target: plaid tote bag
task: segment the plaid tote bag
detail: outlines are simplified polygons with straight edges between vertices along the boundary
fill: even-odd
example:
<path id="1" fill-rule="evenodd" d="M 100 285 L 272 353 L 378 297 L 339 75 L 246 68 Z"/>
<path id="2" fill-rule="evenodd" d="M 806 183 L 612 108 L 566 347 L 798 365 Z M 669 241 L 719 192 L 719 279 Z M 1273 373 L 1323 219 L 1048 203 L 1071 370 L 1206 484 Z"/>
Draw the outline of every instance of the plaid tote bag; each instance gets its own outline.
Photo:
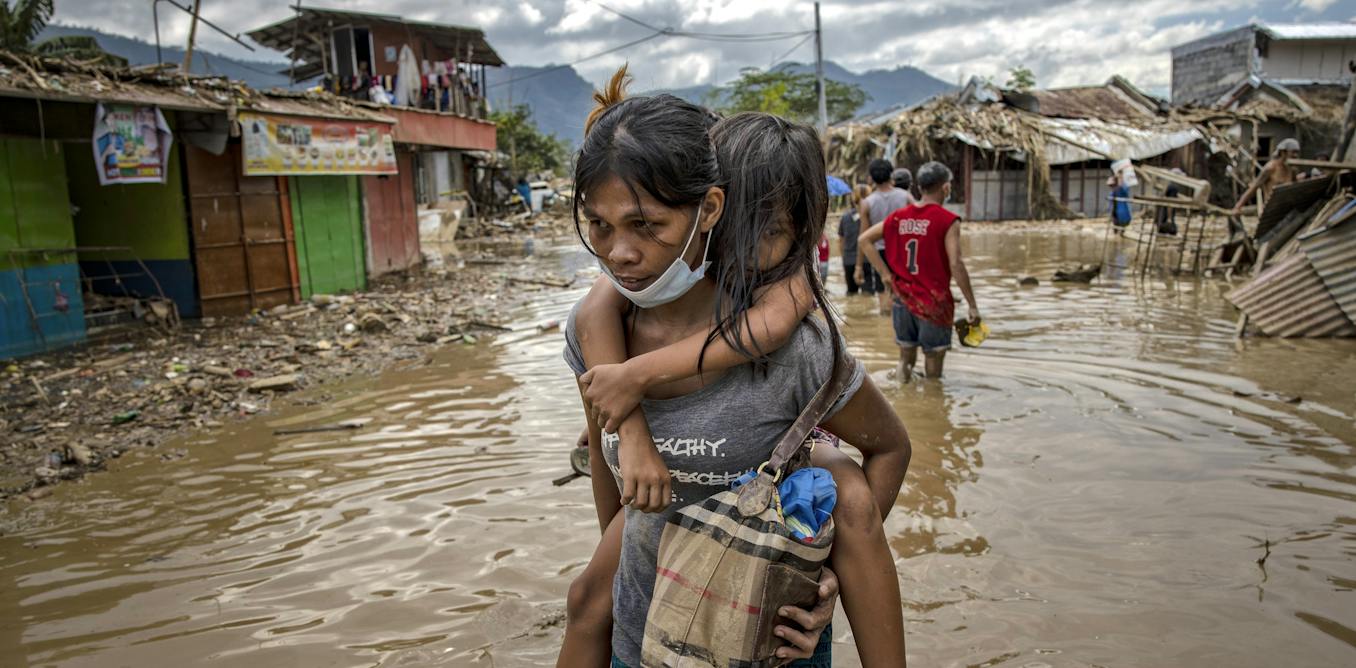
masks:
<path id="1" fill-rule="evenodd" d="M 837 354 L 834 375 L 820 389 L 782 438 L 754 478 L 736 490 L 722 491 L 679 510 L 667 521 L 659 545 L 655 586 L 645 628 L 642 650 L 642 665 L 672 668 L 759 668 L 782 664 L 773 652 L 785 642 L 772 633 L 777 624 L 795 625 L 777 615 L 782 606 L 814 607 L 820 574 L 832 546 L 834 531 L 832 518 L 824 522 L 813 539 L 805 543 L 793 536 L 782 515 L 777 483 L 785 476 L 808 465 L 815 439 L 811 433 L 846 387 L 852 368 Z"/>

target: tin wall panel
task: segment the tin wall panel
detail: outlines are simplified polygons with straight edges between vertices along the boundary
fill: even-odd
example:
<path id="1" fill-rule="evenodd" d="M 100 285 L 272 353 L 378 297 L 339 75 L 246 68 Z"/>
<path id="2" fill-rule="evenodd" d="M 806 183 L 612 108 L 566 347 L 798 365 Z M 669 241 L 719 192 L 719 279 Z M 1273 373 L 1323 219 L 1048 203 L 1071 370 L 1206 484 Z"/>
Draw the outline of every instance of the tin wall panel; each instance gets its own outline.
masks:
<path id="1" fill-rule="evenodd" d="M 1246 284 L 1226 295 L 1226 299 L 1243 311 L 1254 325 L 1270 336 L 1285 337 L 1310 337 L 1356 336 L 1356 326 L 1341 310 L 1304 254 L 1296 253 L 1267 269 Z"/>
<path id="2" fill-rule="evenodd" d="M 1356 322 L 1356 220 L 1348 219 L 1344 223 L 1302 240 L 1301 249 L 1308 258 L 1328 292 L 1350 321 Z"/>

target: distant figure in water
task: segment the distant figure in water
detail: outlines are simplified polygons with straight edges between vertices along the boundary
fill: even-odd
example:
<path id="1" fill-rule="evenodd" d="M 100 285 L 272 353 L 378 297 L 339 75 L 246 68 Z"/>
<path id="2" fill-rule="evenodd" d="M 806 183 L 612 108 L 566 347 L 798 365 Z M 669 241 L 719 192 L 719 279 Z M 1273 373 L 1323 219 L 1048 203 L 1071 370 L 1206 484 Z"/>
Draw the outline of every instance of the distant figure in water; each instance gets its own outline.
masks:
<path id="1" fill-rule="evenodd" d="M 979 325 L 980 316 L 968 273 L 962 257 L 960 241 L 960 217 L 943 206 L 950 197 L 953 173 L 940 162 L 928 162 L 919 169 L 916 182 L 922 194 L 921 202 L 908 205 L 892 213 L 882 222 L 872 226 L 860 236 L 859 245 L 882 276 L 893 277 L 886 284 L 893 295 L 892 319 L 900 356 L 897 375 L 901 383 L 908 381 L 916 362 L 918 348 L 923 349 L 926 377 L 937 378 L 942 375 L 945 354 L 951 345 L 955 303 L 950 287 L 953 275 L 969 306 L 968 319 L 971 325 Z M 884 239 L 884 254 L 875 249 L 875 242 Z"/>

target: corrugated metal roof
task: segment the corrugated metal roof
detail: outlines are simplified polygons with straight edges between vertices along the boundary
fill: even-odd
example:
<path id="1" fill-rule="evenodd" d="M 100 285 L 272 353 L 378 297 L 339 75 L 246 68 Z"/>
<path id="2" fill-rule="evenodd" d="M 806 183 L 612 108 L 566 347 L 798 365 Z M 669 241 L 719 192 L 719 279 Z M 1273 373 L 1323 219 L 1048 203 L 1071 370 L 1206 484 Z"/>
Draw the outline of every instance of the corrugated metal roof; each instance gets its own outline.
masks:
<path id="1" fill-rule="evenodd" d="M 249 37 L 260 44 L 295 56 L 312 68 L 323 61 L 321 47 L 308 37 L 315 33 L 327 33 L 335 27 L 349 23 L 355 25 L 389 24 L 403 27 L 408 33 L 420 35 L 431 44 L 457 53 L 460 59 L 473 63 L 499 67 L 505 63 L 489 44 L 482 30 L 476 28 L 408 19 L 397 15 L 313 7 L 300 7 L 297 15 L 248 32 Z"/>
<path id="2" fill-rule="evenodd" d="M 1309 337 L 1356 336 L 1356 326 L 1344 313 L 1332 296 L 1304 253 L 1295 253 L 1267 269 L 1247 283 L 1227 294 L 1225 298 L 1243 311 L 1255 325 L 1268 335 L 1280 337 Z"/>
<path id="3" fill-rule="evenodd" d="M 1356 23 L 1330 22 L 1321 23 L 1295 24 L 1257 24 L 1258 28 L 1274 40 L 1303 40 L 1332 39 L 1337 40 L 1356 39 Z"/>
<path id="4" fill-rule="evenodd" d="M 1154 110 L 1146 108 L 1112 86 L 1084 86 L 1070 88 L 1035 90 L 1020 94 L 1005 93 L 1005 98 L 1012 96 L 1011 102 L 1018 102 L 1017 97 L 1028 96 L 1034 99 L 1035 105 L 1027 109 L 1045 116 L 1067 118 L 1089 118 L 1112 119 L 1145 118 L 1154 116 Z M 1022 104 L 1013 104 L 1021 108 L 1028 108 Z"/>
<path id="5" fill-rule="evenodd" d="M 1195 127 L 1184 125 L 1178 126 L 1165 124 L 1151 129 L 1118 122 L 1092 119 L 1042 118 L 1038 122 L 1045 134 L 1068 139 L 1073 143 L 1052 139 L 1046 143 L 1045 157 L 1049 165 L 1058 165 L 1104 159 L 1107 155 L 1115 159 L 1125 158 L 1140 160 L 1160 155 L 1202 139 L 1202 134 Z M 1100 153 L 1089 152 L 1078 145 L 1094 149 Z"/>
<path id="6" fill-rule="evenodd" d="M 122 81 L 76 73 L 59 73 L 41 72 L 42 85 L 37 84 L 26 72 L 12 68 L 0 67 L 0 97 L 15 97 L 78 102 L 96 102 L 151 105 L 167 109 L 201 111 L 223 111 L 231 104 L 231 91 L 183 84 L 168 84 L 155 81 Z"/>
<path id="7" fill-rule="evenodd" d="M 323 97 L 313 94 L 295 95 L 297 94 L 281 95 L 265 93 L 245 102 L 240 108 L 247 110 L 268 113 L 308 117 L 344 119 L 392 124 L 396 122 L 395 118 L 354 104 L 346 99 L 328 95 Z"/>
<path id="8" fill-rule="evenodd" d="M 1356 223 L 1349 218 L 1347 222 L 1315 232 L 1300 240 L 1300 246 L 1332 298 L 1350 321 L 1356 322 Z"/>

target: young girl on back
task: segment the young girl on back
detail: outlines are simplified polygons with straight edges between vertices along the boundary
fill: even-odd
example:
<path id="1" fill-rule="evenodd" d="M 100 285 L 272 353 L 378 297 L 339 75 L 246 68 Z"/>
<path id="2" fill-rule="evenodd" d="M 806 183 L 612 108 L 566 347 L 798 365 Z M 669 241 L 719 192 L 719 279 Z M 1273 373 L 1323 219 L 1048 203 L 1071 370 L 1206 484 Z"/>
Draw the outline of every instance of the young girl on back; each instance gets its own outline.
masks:
<path id="1" fill-rule="evenodd" d="M 714 327 L 665 348 L 628 359 L 622 320 L 634 305 L 655 304 L 655 292 L 671 292 L 666 280 L 645 281 L 649 277 L 604 276 L 576 311 L 576 334 L 588 371 L 579 379 L 589 410 L 599 426 L 618 435 L 623 502 L 635 510 L 659 512 L 671 502 L 671 478 L 663 456 L 658 452 L 637 403 L 648 389 L 695 375 L 711 381 L 727 369 L 753 361 L 767 363 L 769 354 L 784 344 L 823 296 L 811 263 L 788 258 L 809 258 L 822 232 L 823 210 L 808 204 L 824 197 L 823 160 L 814 132 L 766 115 L 742 115 L 717 123 L 712 131 L 725 186 L 724 214 L 705 240 L 720 286 Z M 878 587 L 882 575 L 898 583 L 880 522 L 894 503 L 909 457 L 907 440 L 885 444 L 863 432 L 842 435 L 862 444 L 867 475 L 842 453 L 816 451 L 814 463 L 832 470 L 840 492 L 834 516 L 838 529 L 831 564 L 840 572 L 846 609 L 865 665 L 904 665 L 902 616 L 897 587 Z M 590 564 L 571 587 L 566 638 L 558 666 L 607 665 L 611 615 L 611 584 L 617 563 L 618 531 L 599 504 L 605 536 Z M 780 634 L 801 648 L 787 647 L 783 656 L 806 656 L 804 633 L 783 627 Z M 590 124 L 619 99 L 623 73 L 619 71 Z M 612 475 L 605 465 L 594 464 L 595 485 Z M 593 462 L 601 462 L 595 443 Z M 806 213 L 819 210 L 818 221 Z"/>

